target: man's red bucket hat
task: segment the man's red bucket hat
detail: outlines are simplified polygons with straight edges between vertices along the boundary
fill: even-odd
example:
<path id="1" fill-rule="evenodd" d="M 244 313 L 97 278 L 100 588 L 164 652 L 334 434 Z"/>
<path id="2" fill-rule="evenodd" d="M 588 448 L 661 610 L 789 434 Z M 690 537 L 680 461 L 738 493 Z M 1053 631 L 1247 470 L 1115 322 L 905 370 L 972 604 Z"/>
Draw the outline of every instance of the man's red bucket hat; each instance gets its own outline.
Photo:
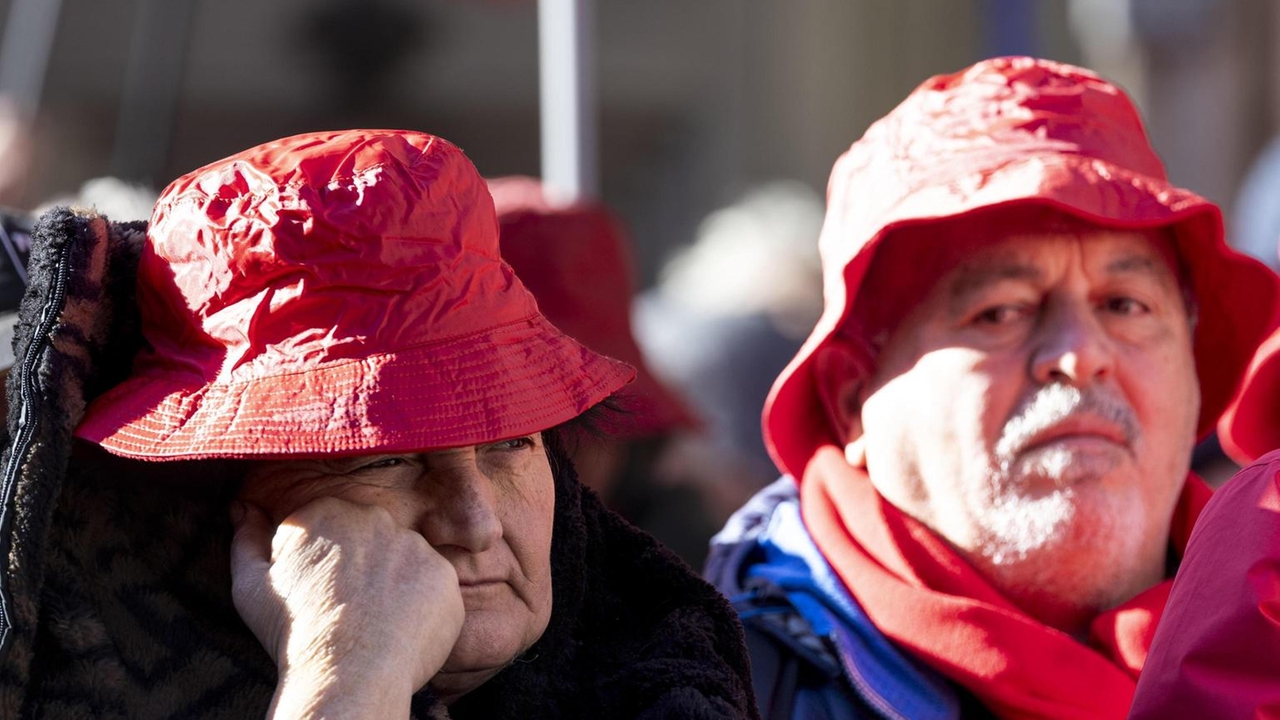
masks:
<path id="1" fill-rule="evenodd" d="M 623 437 L 641 438 L 697 425 L 694 416 L 674 392 L 661 384 L 649 369 L 632 331 L 631 307 L 634 290 L 631 259 L 620 223 L 608 209 L 598 202 L 581 200 L 565 205 L 554 205 L 547 200 L 542 183 L 533 177 L 513 176 L 488 180 L 499 223 L 501 254 L 536 298 L 541 312 L 559 328 L 592 349 L 630 364 L 637 372 L 635 381 L 622 392 L 626 418 L 616 431 Z"/>
<path id="2" fill-rule="evenodd" d="M 613 393 L 633 376 L 631 368 L 587 349 L 552 326 L 538 311 L 534 299 L 499 256 L 497 223 L 486 184 L 460 150 L 437 136 L 405 131 L 355 130 L 299 135 L 252 148 L 181 177 L 164 190 L 155 207 L 138 269 L 138 300 L 147 347 L 136 358 L 131 377 L 92 403 L 75 434 L 119 455 L 146 460 L 404 452 L 464 446 L 531 434 L 566 422 Z"/>
<path id="3" fill-rule="evenodd" d="M 1036 205 L 1054 209 L 1102 226 L 1121 229 L 1171 228 L 1199 305 L 1194 350 L 1202 400 L 1198 430 L 1207 434 L 1233 397 L 1255 348 L 1276 324 L 1280 291 L 1275 274 L 1259 262 L 1230 250 L 1224 242 L 1221 211 L 1206 199 L 1169 183 L 1161 162 L 1150 145 L 1136 108 L 1120 89 L 1087 70 L 1046 60 L 1017 57 L 987 60 L 955 74 L 937 76 L 926 81 L 837 160 L 828 187 L 828 209 L 819 243 L 824 269 L 825 311 L 805 344 L 775 383 L 763 412 L 766 444 L 781 469 L 799 478 L 817 447 L 839 442 L 822 409 L 814 376 L 813 357 L 848 320 L 876 249 L 895 229 L 997 208 Z"/>

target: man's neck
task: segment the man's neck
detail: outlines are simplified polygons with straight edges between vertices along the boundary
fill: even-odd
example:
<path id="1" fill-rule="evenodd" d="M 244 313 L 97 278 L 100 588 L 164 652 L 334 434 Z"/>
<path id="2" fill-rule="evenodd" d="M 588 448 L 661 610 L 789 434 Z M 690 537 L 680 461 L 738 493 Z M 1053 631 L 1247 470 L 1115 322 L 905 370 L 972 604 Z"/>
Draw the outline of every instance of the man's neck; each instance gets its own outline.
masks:
<path id="1" fill-rule="evenodd" d="M 1022 592 L 1001 587 L 1002 594 L 1027 614 L 1041 623 L 1061 631 L 1081 641 L 1087 641 L 1090 625 L 1101 610 L 1067 601 L 1036 589 L 1029 589 Z"/>
<path id="2" fill-rule="evenodd" d="M 1028 615 L 1045 625 L 1061 631 L 1081 641 L 1087 641 L 1092 623 L 1102 613 L 1125 603 L 1163 579 L 1163 565 L 1155 565 L 1142 572 L 1135 572 L 1124 588 L 1103 597 L 1100 588 L 1085 593 L 1085 585 L 1060 576 L 1049 578 L 1027 577 L 1015 579 L 1006 567 L 994 573 L 985 568 L 978 568 L 1002 595 Z"/>

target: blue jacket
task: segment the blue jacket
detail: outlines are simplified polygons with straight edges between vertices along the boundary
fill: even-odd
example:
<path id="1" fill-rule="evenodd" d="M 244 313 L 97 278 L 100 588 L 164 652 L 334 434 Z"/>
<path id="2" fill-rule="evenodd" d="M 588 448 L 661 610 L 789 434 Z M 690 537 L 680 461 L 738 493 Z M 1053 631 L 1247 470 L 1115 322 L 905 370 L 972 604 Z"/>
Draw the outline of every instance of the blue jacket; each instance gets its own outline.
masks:
<path id="1" fill-rule="evenodd" d="M 845 588 L 814 543 L 802 521 L 796 483 L 786 475 L 760 492 L 731 518 L 724 529 L 713 538 L 705 576 L 731 599 L 744 625 L 753 668 L 753 682 L 763 719 L 824 720 L 873 718 L 921 720 L 951 720 L 988 715 L 972 697 L 934 671 L 918 663 L 879 632 Z"/>

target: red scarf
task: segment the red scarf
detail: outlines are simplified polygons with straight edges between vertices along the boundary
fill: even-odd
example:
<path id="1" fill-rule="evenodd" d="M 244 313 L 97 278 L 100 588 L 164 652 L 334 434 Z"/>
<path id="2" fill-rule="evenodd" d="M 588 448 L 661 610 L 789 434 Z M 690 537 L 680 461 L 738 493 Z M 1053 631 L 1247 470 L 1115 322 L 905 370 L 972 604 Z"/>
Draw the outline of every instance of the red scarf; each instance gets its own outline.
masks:
<path id="1" fill-rule="evenodd" d="M 801 487 L 801 514 L 818 547 L 876 626 L 891 640 L 969 691 L 1001 719 L 1046 718 L 1126 718 L 1142 665 L 1173 581 L 1163 581 L 1122 605 L 1103 613 L 1092 621 L 1089 646 L 1036 620 L 1014 606 L 938 536 L 879 497 L 864 472 L 848 465 L 838 447 L 821 447 L 808 465 Z M 1212 492 L 1198 477 L 1190 475 L 1173 516 L 1171 541 L 1181 554 L 1196 518 Z"/>

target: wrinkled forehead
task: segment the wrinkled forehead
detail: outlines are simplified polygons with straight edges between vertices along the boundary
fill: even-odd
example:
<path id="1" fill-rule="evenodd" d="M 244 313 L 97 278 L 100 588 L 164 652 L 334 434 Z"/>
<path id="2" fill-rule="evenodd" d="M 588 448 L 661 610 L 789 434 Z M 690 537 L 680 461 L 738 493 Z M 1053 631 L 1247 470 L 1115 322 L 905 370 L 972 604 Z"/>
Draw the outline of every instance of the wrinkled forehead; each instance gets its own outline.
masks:
<path id="1" fill-rule="evenodd" d="M 1098 228 L 1090 231 L 1063 233 L 1055 231 L 1014 235 L 995 240 L 977 242 L 944 267 L 931 294 L 965 295 L 1005 280 L 1038 281 L 1045 269 L 1055 264 L 1052 259 L 1062 260 L 1064 250 L 1081 255 L 1084 271 L 1101 279 L 1125 276 L 1149 278 L 1173 290 L 1177 289 L 1178 265 L 1173 241 L 1158 230 L 1123 230 Z"/>
<path id="2" fill-rule="evenodd" d="M 1083 241 L 1108 272 L 1148 274 L 1176 289 L 1186 287 L 1185 275 L 1170 228 L 1128 229 L 1106 227 L 1049 210 L 1035 209 L 981 213 L 959 219 L 918 224 L 891 231 L 881 242 L 856 299 L 848 333 L 861 333 L 873 341 L 923 304 L 944 294 L 963 293 L 1001 280 L 1035 273 L 1047 249 L 1056 244 Z"/>

